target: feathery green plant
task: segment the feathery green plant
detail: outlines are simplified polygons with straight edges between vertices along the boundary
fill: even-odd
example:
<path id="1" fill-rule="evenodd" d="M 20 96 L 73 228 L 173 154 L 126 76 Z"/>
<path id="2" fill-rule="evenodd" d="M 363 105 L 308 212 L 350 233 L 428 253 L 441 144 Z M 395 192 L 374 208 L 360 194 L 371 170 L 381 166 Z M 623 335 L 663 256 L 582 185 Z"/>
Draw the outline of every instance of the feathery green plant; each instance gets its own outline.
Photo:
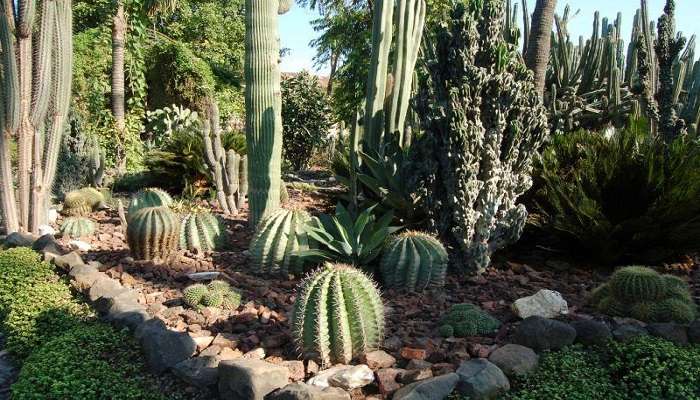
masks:
<path id="1" fill-rule="evenodd" d="M 442 336 L 447 336 L 464 337 L 490 334 L 500 327 L 500 321 L 496 319 L 473 304 L 465 303 L 453 305 L 446 316 L 442 319 L 439 331 Z"/>

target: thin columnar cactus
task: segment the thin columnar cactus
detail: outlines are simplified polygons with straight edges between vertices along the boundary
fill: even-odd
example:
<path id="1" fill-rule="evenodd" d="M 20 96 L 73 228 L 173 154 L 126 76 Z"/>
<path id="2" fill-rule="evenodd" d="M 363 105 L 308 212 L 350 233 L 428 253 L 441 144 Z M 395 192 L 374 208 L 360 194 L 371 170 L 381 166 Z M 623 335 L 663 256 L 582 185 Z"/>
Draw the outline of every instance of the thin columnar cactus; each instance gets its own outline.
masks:
<path id="1" fill-rule="evenodd" d="M 128 209 L 129 215 L 136 213 L 139 209 L 150 207 L 157 207 L 161 206 L 170 207 L 173 203 L 172 197 L 168 193 L 161 189 L 157 188 L 148 188 L 139 192 L 131 198 Z"/>
<path id="2" fill-rule="evenodd" d="M 183 249 L 205 251 L 217 250 L 223 246 L 225 239 L 225 228 L 221 222 L 216 216 L 209 212 L 193 212 L 185 216 L 181 223 L 180 246 Z"/>
<path id="3" fill-rule="evenodd" d="M 393 238 L 385 248 L 380 267 L 384 283 L 388 287 L 405 289 L 411 291 L 421 291 L 429 287 L 444 287 L 448 261 L 448 254 L 440 241 L 431 235 L 422 232 L 408 231 Z"/>
<path id="4" fill-rule="evenodd" d="M 61 234 L 66 235 L 74 239 L 93 235 L 96 229 L 95 223 L 91 220 L 87 218 L 81 217 L 71 217 L 65 219 L 60 228 Z"/>
<path id="5" fill-rule="evenodd" d="M 302 258 L 295 256 L 298 252 L 309 248 L 309 239 L 305 231 L 305 224 L 311 220 L 311 216 L 303 210 L 295 210 L 279 209 L 264 219 L 260 224 L 250 246 L 250 256 L 256 268 L 263 273 L 285 275 L 291 273 L 296 274 L 304 272 L 304 263 Z"/>
<path id="6" fill-rule="evenodd" d="M 0 211 L 6 232 L 24 231 L 37 233 L 39 226 L 48 224 L 48 212 L 49 198 L 55 175 L 60 144 L 70 102 L 72 65 L 72 13 L 70 0 L 41 1 L 31 0 L 18 0 L 0 2 L 0 46 L 3 50 L 0 59 L 0 85 L 1 89 L 0 102 Z M 10 143 L 12 137 L 16 138 L 18 146 L 18 163 L 16 169 L 12 169 Z"/>
<path id="7" fill-rule="evenodd" d="M 280 48 L 277 15 L 288 10 L 289 1 L 271 0 L 246 0 L 245 9 L 246 26 L 245 49 L 245 66 L 246 130 L 249 168 L 248 173 L 249 226 L 254 229 L 260 220 L 279 208 L 282 151 L 281 82 L 279 66 Z"/>
<path id="8" fill-rule="evenodd" d="M 301 351 L 305 356 L 317 355 L 325 367 L 336 363 L 347 364 L 354 358 L 378 348 L 383 337 L 385 323 L 383 306 L 379 291 L 373 281 L 360 271 L 349 266 L 340 264 L 336 265 L 327 264 L 306 279 L 298 289 L 292 319 L 292 332 Z"/>
<path id="9" fill-rule="evenodd" d="M 139 210 L 133 214 L 130 218 L 127 230 L 127 240 L 133 257 L 138 260 L 167 261 L 176 254 L 179 247 L 180 231 L 180 221 L 177 215 L 166 207 L 147 207 Z"/>

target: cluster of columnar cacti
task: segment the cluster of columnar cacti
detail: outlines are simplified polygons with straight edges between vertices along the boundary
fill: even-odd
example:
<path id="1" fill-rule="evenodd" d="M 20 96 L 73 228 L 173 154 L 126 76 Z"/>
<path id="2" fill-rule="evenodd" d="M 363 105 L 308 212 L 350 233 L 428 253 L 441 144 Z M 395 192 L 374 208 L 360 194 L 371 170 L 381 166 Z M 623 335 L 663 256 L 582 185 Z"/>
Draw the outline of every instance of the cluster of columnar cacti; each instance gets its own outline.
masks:
<path id="1" fill-rule="evenodd" d="M 209 105 L 208 117 L 204 122 L 202 133 L 204 142 L 205 160 L 212 176 L 216 193 L 217 202 L 226 215 L 235 215 L 245 200 L 247 193 L 247 156 L 241 156 L 233 150 L 226 151 L 222 145 L 218 106 L 212 100 Z"/>
<path id="2" fill-rule="evenodd" d="M 248 175 L 249 222 L 251 227 L 255 228 L 262 218 L 279 208 L 280 198 L 282 146 L 281 87 L 281 79 L 279 66 L 280 48 L 277 15 L 286 13 L 291 6 L 290 0 L 246 0 L 245 9 L 246 26 L 245 49 L 245 76 L 246 130 L 249 168 Z"/>
<path id="3" fill-rule="evenodd" d="M 612 276 L 608 282 L 595 289 L 590 296 L 589 302 L 602 312 L 612 316 L 623 317 L 630 317 L 647 322 L 689 322 L 695 319 L 696 307 L 690 294 L 688 284 L 680 278 L 670 275 L 662 275 L 650 268 L 635 266 L 629 266 L 617 270 Z"/>
<path id="4" fill-rule="evenodd" d="M 148 188 L 140 191 L 131 198 L 128 209 L 129 218 L 138 211 L 143 208 L 154 207 L 170 207 L 173 203 L 173 199 L 168 193 L 161 189 L 157 188 Z"/>
<path id="5" fill-rule="evenodd" d="M 60 228 L 61 235 L 66 235 L 72 238 L 79 238 L 89 236 L 93 234 L 96 230 L 96 226 L 94 222 L 88 218 L 82 217 L 69 217 L 64 220 Z"/>
<path id="6" fill-rule="evenodd" d="M 385 287 L 404 289 L 411 291 L 421 291 L 430 287 L 444 287 L 448 263 L 448 255 L 444 247 L 437 238 L 426 233 L 413 231 L 407 231 L 391 239 L 383 253 L 380 269 Z"/>
<path id="7" fill-rule="evenodd" d="M 127 230 L 127 239 L 132 256 L 138 260 L 167 261 L 173 257 L 177 252 L 179 248 L 180 238 L 180 218 L 172 211 L 168 207 L 162 206 L 156 207 L 148 207 L 142 208 L 132 214 L 130 212 Z"/>
<path id="8" fill-rule="evenodd" d="M 72 13 L 70 0 L 41 1 L 33 0 L 3 1 L 0 5 L 0 46 L 2 53 L 0 60 L 0 156 L 0 212 L 6 232 L 26 231 L 37 232 L 40 226 L 48 223 L 48 205 L 55 174 L 59 149 L 70 103 L 72 64 Z M 11 137 L 17 142 L 17 166 L 13 168 L 12 162 Z"/>
<path id="9" fill-rule="evenodd" d="M 439 329 L 440 335 L 444 337 L 464 337 L 489 334 L 493 332 L 501 326 L 500 321 L 490 315 L 473 304 L 466 303 L 462 304 L 453 305 L 446 316 L 442 320 Z"/>
<path id="10" fill-rule="evenodd" d="M 96 187 L 102 187 L 104 176 L 106 165 L 106 155 L 104 149 L 102 149 L 97 141 L 93 139 L 88 147 L 89 175 L 90 184 Z"/>
<path id="11" fill-rule="evenodd" d="M 219 249 L 224 245 L 226 232 L 223 224 L 218 217 L 209 212 L 203 211 L 187 213 L 183 218 L 181 223 L 180 246 L 183 249 L 203 251 L 209 251 Z"/>
<path id="12" fill-rule="evenodd" d="M 450 23 L 438 28 L 426 53 L 429 80 L 420 87 L 417 106 L 425 133 L 412 148 L 416 149 L 414 166 L 418 192 L 433 228 L 456 255 L 450 259 L 454 264 L 473 271 L 483 270 L 490 262 L 491 253 L 519 239 L 527 216 L 527 209 L 516 201 L 531 185 L 532 159 L 548 133 L 546 113 L 529 73 L 512 47 L 502 39 L 504 3 L 498 0 L 485 0 L 482 7 L 467 7 L 462 4 L 455 5 Z"/>
<path id="13" fill-rule="evenodd" d="M 386 139 L 391 135 L 395 135 L 398 143 L 403 147 L 410 142 L 410 137 L 405 136 L 406 117 L 408 113 L 410 100 L 412 96 L 414 71 L 421 45 L 426 14 L 426 0 L 398 0 L 395 8 L 393 0 L 378 0 L 374 7 L 372 39 L 372 50 L 366 97 L 365 122 L 364 129 L 367 147 L 383 155 L 383 144 L 390 141 Z M 393 47 L 395 48 L 393 63 L 389 60 L 394 36 L 396 40 Z"/>
<path id="14" fill-rule="evenodd" d="M 297 210 L 279 209 L 261 221 L 250 245 L 250 256 L 254 265 L 260 272 L 268 274 L 298 274 L 304 272 L 304 260 L 296 254 L 309 248 L 309 239 L 306 233 L 306 224 L 311 220 L 311 216 L 305 211 Z"/>
<path id="15" fill-rule="evenodd" d="M 292 330 L 299 348 L 305 356 L 317 355 L 324 366 L 340 363 L 347 364 L 354 358 L 378 348 L 383 337 L 384 327 L 384 310 L 380 294 L 372 280 L 360 271 L 349 266 L 340 264 L 336 265 L 327 264 L 311 275 L 302 283 L 297 292 L 292 319 Z"/>
<path id="16" fill-rule="evenodd" d="M 193 308 L 198 309 L 202 307 L 209 307 L 222 308 L 228 310 L 234 310 L 239 307 L 241 300 L 241 294 L 232 288 L 227 282 L 219 280 L 215 280 L 206 285 L 200 283 L 191 285 L 184 289 L 183 294 L 184 303 Z"/>
<path id="17" fill-rule="evenodd" d="M 62 213 L 69 216 L 84 216 L 95 210 L 104 208 L 106 207 L 105 198 L 102 192 L 94 188 L 88 187 L 66 193 L 64 199 Z"/>

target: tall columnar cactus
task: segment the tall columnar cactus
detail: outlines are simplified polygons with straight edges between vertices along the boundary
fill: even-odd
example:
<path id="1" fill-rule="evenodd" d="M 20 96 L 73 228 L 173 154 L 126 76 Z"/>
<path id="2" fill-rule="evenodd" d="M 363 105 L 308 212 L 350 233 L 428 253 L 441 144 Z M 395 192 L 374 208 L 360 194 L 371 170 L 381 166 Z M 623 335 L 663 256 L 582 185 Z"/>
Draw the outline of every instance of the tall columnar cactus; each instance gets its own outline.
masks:
<path id="1" fill-rule="evenodd" d="M 249 168 L 248 173 L 249 225 L 254 229 L 262 218 L 279 208 L 282 152 L 281 81 L 279 66 L 280 48 L 277 17 L 278 13 L 285 13 L 289 8 L 290 2 L 286 0 L 246 0 L 245 9 L 246 26 L 245 49 L 245 68 L 246 130 Z"/>
<path id="2" fill-rule="evenodd" d="M 324 366 L 340 363 L 346 364 L 356 357 L 378 348 L 382 340 L 384 329 L 384 313 L 382 301 L 374 282 L 361 272 L 347 265 L 327 265 L 305 280 L 298 289 L 292 319 L 292 330 L 297 343 L 304 355 L 318 355 Z"/>
<path id="3" fill-rule="evenodd" d="M 138 260 L 149 260 L 165 262 L 175 255 L 179 247 L 180 235 L 180 221 L 178 216 L 166 207 L 147 207 L 137 211 L 130 217 L 127 229 L 127 240 L 133 257 Z"/>
<path id="4" fill-rule="evenodd" d="M 305 224 L 311 220 L 311 216 L 303 210 L 295 210 L 279 209 L 264 219 L 260 224 L 250 246 L 250 256 L 255 266 L 260 272 L 270 274 L 280 274 L 285 275 L 290 273 L 297 274 L 304 272 L 304 262 L 296 253 L 309 248 L 309 239 L 305 231 Z"/>
<path id="5" fill-rule="evenodd" d="M 225 228 L 220 220 L 214 214 L 207 212 L 193 212 L 185 216 L 181 223 L 180 246 L 183 249 L 205 251 L 209 251 L 221 248 L 225 241 Z"/>
<path id="6" fill-rule="evenodd" d="M 66 235 L 74 239 L 93 235 L 96 229 L 95 223 L 91 220 L 87 218 L 81 217 L 71 217 L 65 219 L 62 224 L 60 229 L 61 234 Z"/>
<path id="7" fill-rule="evenodd" d="M 457 265 L 478 272 L 488 266 L 493 251 L 519 239 L 527 216 L 527 209 L 516 201 L 531 185 L 532 159 L 548 132 L 545 110 L 533 85 L 532 76 L 502 37 L 503 3 L 499 0 L 485 0 L 482 7 L 472 7 L 468 10 L 463 4 L 456 4 L 449 25 L 440 27 L 427 50 L 428 80 L 421 88 L 417 103 L 425 134 L 412 148 L 416 148 L 415 167 L 419 193 L 433 228 L 456 254 L 450 260 Z"/>
<path id="8" fill-rule="evenodd" d="M 383 280 L 386 287 L 406 289 L 410 291 L 420 291 L 430 287 L 444 287 L 448 261 L 448 254 L 440 241 L 431 235 L 422 232 L 408 231 L 393 238 L 385 248 L 381 263 L 381 271 Z"/>
<path id="9" fill-rule="evenodd" d="M 421 44 L 425 22 L 426 10 L 425 0 L 398 0 L 394 11 L 394 0 L 378 0 L 374 7 L 372 42 L 372 51 L 366 97 L 365 123 L 366 145 L 376 152 L 383 154 L 383 144 L 388 142 L 386 135 L 396 135 L 400 145 L 404 147 L 409 139 L 404 137 L 406 120 L 413 88 L 414 70 Z M 396 39 L 393 65 L 390 60 L 390 56 L 394 34 L 394 20 L 396 20 Z"/>
<path id="10" fill-rule="evenodd" d="M 150 207 L 157 207 L 161 206 L 170 207 L 173 203 L 172 197 L 168 193 L 161 189 L 157 188 L 148 188 L 139 192 L 131 198 L 128 209 L 129 216 L 135 213 L 140 209 Z"/>
<path id="11" fill-rule="evenodd" d="M 244 200 L 246 193 L 242 191 L 243 187 L 241 184 L 243 164 L 247 163 L 247 157 L 242 157 L 233 150 L 226 151 L 222 145 L 218 106 L 212 100 L 209 104 L 208 117 L 204 122 L 202 133 L 204 142 L 205 160 L 212 176 L 216 193 L 217 200 L 224 213 L 228 215 L 236 215 Z"/>
<path id="12" fill-rule="evenodd" d="M 0 129 L 0 212 L 5 229 L 9 232 L 21 231 L 37 232 L 40 225 L 48 224 L 48 203 L 55 175 L 58 154 L 70 101 L 72 65 L 72 21 L 71 0 L 37 1 L 33 0 L 0 1 L 0 47 L 2 51 L 0 58 Z M 18 164 L 13 169 L 10 142 L 14 138 L 18 145 Z"/>

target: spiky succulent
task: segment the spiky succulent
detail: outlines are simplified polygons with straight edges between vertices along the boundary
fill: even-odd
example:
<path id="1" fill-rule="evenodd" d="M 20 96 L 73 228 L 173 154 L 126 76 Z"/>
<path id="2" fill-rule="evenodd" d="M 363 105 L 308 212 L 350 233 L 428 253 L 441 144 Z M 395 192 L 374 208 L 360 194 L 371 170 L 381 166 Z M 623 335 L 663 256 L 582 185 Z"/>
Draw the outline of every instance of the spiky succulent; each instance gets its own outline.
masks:
<path id="1" fill-rule="evenodd" d="M 322 268 L 310 275 L 298 288 L 292 319 L 292 331 L 300 350 L 306 355 L 314 354 L 318 356 L 324 366 L 339 363 L 346 364 L 356 357 L 378 348 L 384 334 L 384 311 L 380 294 L 374 282 L 362 272 L 348 265 L 340 264 L 325 264 Z"/>
<path id="2" fill-rule="evenodd" d="M 202 305 L 209 307 L 219 307 L 223 304 L 224 294 L 221 292 L 208 291 L 202 299 Z"/>
<path id="3" fill-rule="evenodd" d="M 190 250 L 209 251 L 215 250 L 220 248 L 224 245 L 225 239 L 225 228 L 218 217 L 209 212 L 196 212 L 188 214 L 184 217 L 181 224 L 180 243 L 181 248 Z"/>
<path id="4" fill-rule="evenodd" d="M 87 218 L 83 217 L 69 217 L 64 220 L 60 228 L 61 235 L 66 235 L 74 239 L 88 236 L 92 235 L 95 231 L 96 227 L 95 223 L 91 220 Z"/>
<path id="5" fill-rule="evenodd" d="M 307 212 L 300 210 L 279 209 L 261 221 L 257 231 L 251 242 L 250 249 L 250 256 L 255 267 L 262 273 L 285 275 L 289 273 L 297 274 L 304 272 L 304 260 L 296 256 L 298 252 L 309 248 L 309 240 L 305 230 L 305 225 L 311 218 Z"/>
<path id="6" fill-rule="evenodd" d="M 140 210 L 131 215 L 127 230 L 127 240 L 133 257 L 138 260 L 143 260 L 166 261 L 176 254 L 179 247 L 180 221 L 176 214 L 166 207 L 147 207 Z"/>
<path id="7" fill-rule="evenodd" d="M 214 280 L 207 285 L 208 290 L 214 292 L 220 292 L 224 293 L 230 291 L 231 289 L 230 285 L 228 282 L 220 280 Z"/>
<path id="8" fill-rule="evenodd" d="M 173 201 L 170 195 L 162 189 L 156 188 L 148 188 L 142 190 L 132 197 L 128 209 L 129 214 L 131 215 L 143 208 L 164 206 L 169 207 L 172 205 Z"/>
<path id="9" fill-rule="evenodd" d="M 442 320 L 439 330 L 442 335 L 449 334 L 458 337 L 464 337 L 489 334 L 493 332 L 501 326 L 501 322 L 473 304 L 466 303 L 453 305 L 446 316 Z"/>
<path id="10" fill-rule="evenodd" d="M 238 308 L 241 302 L 241 294 L 234 290 L 230 290 L 224 294 L 222 302 L 221 307 L 226 310 L 234 310 Z"/>
<path id="11" fill-rule="evenodd" d="M 615 296 L 622 300 L 633 301 L 646 300 L 650 301 L 662 299 L 666 294 L 666 281 L 655 271 L 649 268 L 638 266 L 629 266 L 617 270 L 610 279 L 610 288 Z"/>
<path id="12" fill-rule="evenodd" d="M 214 280 L 207 285 L 201 284 L 195 284 L 188 287 L 183 291 L 183 298 L 186 304 L 191 307 L 197 309 L 204 307 L 219 307 L 228 310 L 234 310 L 241 304 L 241 297 L 240 293 L 232 288 L 227 282 L 219 280 Z"/>
<path id="13" fill-rule="evenodd" d="M 208 288 L 203 284 L 194 284 L 187 287 L 183 292 L 183 298 L 185 303 L 189 306 L 194 308 L 198 307 L 201 303 L 203 298 L 208 292 Z"/>
<path id="14" fill-rule="evenodd" d="M 448 254 L 440 241 L 433 236 L 423 232 L 407 231 L 393 238 L 385 248 L 381 263 L 381 271 L 385 286 L 393 288 L 402 288 L 412 291 L 420 291 L 430 287 L 444 287 L 448 258 Z"/>
<path id="15" fill-rule="evenodd" d="M 89 214 L 94 210 L 106 207 L 105 206 L 105 199 L 103 194 L 96 189 L 88 187 L 69 192 L 64 196 L 63 214 L 70 216 L 84 216 Z"/>

